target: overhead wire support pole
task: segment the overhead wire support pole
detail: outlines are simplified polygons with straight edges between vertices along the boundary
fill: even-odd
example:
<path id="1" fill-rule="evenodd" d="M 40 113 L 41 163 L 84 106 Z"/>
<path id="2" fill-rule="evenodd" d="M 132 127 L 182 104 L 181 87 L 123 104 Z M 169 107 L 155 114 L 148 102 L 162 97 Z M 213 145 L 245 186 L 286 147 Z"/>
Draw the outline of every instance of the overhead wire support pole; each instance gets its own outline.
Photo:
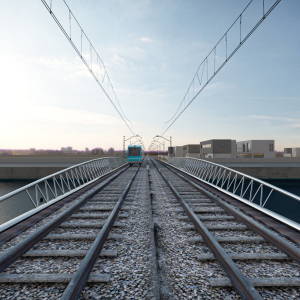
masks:
<path id="1" fill-rule="evenodd" d="M 161 136 L 165 134 L 169 129 L 183 113 L 198 96 L 203 90 L 218 73 L 233 56 L 248 39 L 259 26 L 281 1 L 282 0 L 276 0 L 270 8 L 265 12 L 265 5 L 263 0 L 263 17 L 259 19 L 252 29 L 242 38 L 242 16 L 247 9 L 254 0 L 250 0 L 250 1 L 245 8 L 239 15 L 225 33 L 208 54 L 203 60 L 197 69 L 196 74 L 199 79 L 198 72 L 203 64 L 203 73 L 205 64 L 206 66 L 207 70 L 207 78 L 206 83 L 202 84 L 202 80 L 200 84 L 200 88 L 192 98 L 187 104 L 184 103 L 186 96 L 189 92 L 190 87 L 192 82 L 188 88 L 188 89 L 178 107 L 175 113 L 169 120 L 165 122 L 162 131 Z M 212 54 L 217 46 L 225 39 L 226 45 L 226 59 L 220 65 L 214 73 L 209 77 L 208 66 L 208 59 Z M 240 23 L 240 27 L 237 45 L 229 54 L 228 52 L 228 33 L 238 21 Z M 169 123 L 171 122 L 165 130 L 165 124 Z M 195 75 L 192 81 L 193 82 Z"/>
<path id="2" fill-rule="evenodd" d="M 67 4 L 65 0 L 62 0 L 69 12 L 70 35 L 67 33 L 68 29 L 63 27 L 63 26 L 58 19 L 54 13 L 53 10 L 52 0 L 51 0 L 49 6 L 46 0 L 41 0 L 44 5 L 54 20 L 69 42 L 82 61 L 96 81 L 108 99 L 114 107 L 124 122 L 127 127 L 134 136 L 135 134 L 134 132 L 127 122 L 130 122 L 125 115 L 121 107 L 114 90 L 104 64 L 101 58 L 96 51 L 91 42 L 86 35 L 70 8 Z M 96 54 L 103 66 L 104 72 L 102 83 L 99 80 L 98 76 L 93 72 L 92 68 L 92 64 L 90 65 L 85 59 L 83 55 L 83 37 L 85 37 L 90 46 L 92 51 L 93 48 Z M 81 31 L 81 38 L 80 45 L 76 46 L 74 41 L 71 38 L 71 22 L 72 18 L 76 23 Z M 104 88 L 103 84 L 105 77 L 105 75 L 114 95 L 117 100 L 120 111 Z M 92 60 L 92 54 L 91 57 Z M 80 46 L 80 51 L 79 49 Z"/>
<path id="3" fill-rule="evenodd" d="M 169 142 L 170 142 L 170 147 L 172 147 L 172 136 L 170 136 L 170 140 L 169 140 L 162 136 L 158 135 L 156 135 L 153 139 L 153 141 L 156 137 L 158 139 L 162 138 Z"/>

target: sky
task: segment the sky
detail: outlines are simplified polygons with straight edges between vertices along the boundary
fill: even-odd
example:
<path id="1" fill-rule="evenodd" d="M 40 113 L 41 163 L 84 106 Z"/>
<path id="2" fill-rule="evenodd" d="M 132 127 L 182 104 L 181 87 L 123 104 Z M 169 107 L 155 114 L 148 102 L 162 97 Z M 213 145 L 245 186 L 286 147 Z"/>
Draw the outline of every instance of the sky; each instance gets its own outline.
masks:
<path id="1" fill-rule="evenodd" d="M 155 134 L 160 136 L 166 127 L 165 122 L 172 118 L 183 98 L 200 64 L 247 5 L 250 0 L 191 0 L 187 1 L 171 0 L 121 0 L 85 1 L 71 0 L 67 3 L 103 62 L 123 111 L 133 132 L 140 135 L 147 150 Z M 132 134 L 112 104 L 72 47 L 41 1 L 26 0 L 0 1 L 0 67 L 0 97 L 1 101 L 0 134 L 0 149 L 58 149 L 69 146 L 79 150 L 96 147 L 122 149 L 124 135 L 128 139 Z M 234 139 L 238 141 L 253 139 L 275 139 L 275 150 L 282 151 L 284 147 L 300 147 L 300 56 L 300 0 L 282 0 L 164 135 L 168 139 L 172 136 L 173 146 L 196 143 L 210 139 Z M 242 17 L 242 38 L 262 16 L 262 0 L 254 0 Z M 69 34 L 69 13 L 62 0 L 52 0 L 52 10 Z M 239 22 L 228 34 L 228 51 L 233 49 L 239 38 Z M 88 62 L 92 59 L 91 65 L 96 74 L 95 57 L 91 56 L 89 44 L 83 40 L 83 57 Z M 80 31 L 72 18 L 71 23 L 71 39 L 80 46 Z M 219 66 L 224 58 L 224 43 L 216 49 L 216 65 Z M 103 87 L 112 96 L 106 78 L 103 82 Z M 275 1 L 265 0 L 265 10 L 269 8 Z M 208 63 L 213 67 L 213 60 Z"/>

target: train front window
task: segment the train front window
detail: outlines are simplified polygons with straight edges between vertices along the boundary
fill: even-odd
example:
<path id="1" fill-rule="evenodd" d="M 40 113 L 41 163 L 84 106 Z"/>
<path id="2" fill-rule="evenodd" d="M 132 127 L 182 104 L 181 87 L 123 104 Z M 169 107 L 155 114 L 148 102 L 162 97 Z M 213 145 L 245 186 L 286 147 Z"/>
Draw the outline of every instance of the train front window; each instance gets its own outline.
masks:
<path id="1" fill-rule="evenodd" d="M 130 147 L 129 150 L 129 156 L 140 156 L 140 148 L 138 147 Z"/>

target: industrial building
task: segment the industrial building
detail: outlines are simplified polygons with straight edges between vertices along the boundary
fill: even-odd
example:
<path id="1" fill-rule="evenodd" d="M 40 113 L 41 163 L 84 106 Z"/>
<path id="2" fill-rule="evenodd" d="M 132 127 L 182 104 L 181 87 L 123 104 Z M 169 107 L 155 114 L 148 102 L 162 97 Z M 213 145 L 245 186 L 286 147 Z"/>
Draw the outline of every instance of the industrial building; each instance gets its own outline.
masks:
<path id="1" fill-rule="evenodd" d="M 173 149 L 173 154 L 174 156 L 172 157 L 183 157 L 183 146 L 176 146 L 172 147 Z"/>
<path id="2" fill-rule="evenodd" d="M 190 157 L 204 159 L 214 158 L 221 159 L 248 158 L 275 158 L 276 154 L 275 149 L 275 140 L 253 140 L 239 141 L 228 139 L 212 139 L 210 140 L 203 141 L 198 144 L 189 144 L 182 146 L 168 147 L 168 158 L 170 159 L 173 157 Z M 285 157 L 300 157 L 300 148 L 285 148 Z"/>
<path id="3" fill-rule="evenodd" d="M 240 141 L 236 143 L 236 157 L 239 158 L 275 158 L 275 141 L 273 140 L 248 140 L 244 141 Z"/>
<path id="4" fill-rule="evenodd" d="M 168 147 L 168 159 L 170 159 L 174 157 L 175 157 L 175 147 Z"/>
<path id="5" fill-rule="evenodd" d="M 300 157 L 300 148 L 284 148 L 284 157 Z"/>
<path id="6" fill-rule="evenodd" d="M 300 157 L 300 148 L 292 148 L 292 157 Z"/>
<path id="7" fill-rule="evenodd" d="M 200 143 L 200 158 L 204 159 L 207 158 L 236 158 L 236 140 L 226 139 L 211 139 L 213 140 L 209 140 L 201 142 Z"/>
<path id="8" fill-rule="evenodd" d="M 114 156 L 115 155 L 114 151 L 115 153 L 114 148 L 109 148 L 107 152 L 107 155 L 110 156 Z"/>
<path id="9" fill-rule="evenodd" d="M 91 152 L 93 155 L 103 155 L 104 153 L 102 148 L 94 148 L 96 149 L 92 149 Z"/>
<path id="10" fill-rule="evenodd" d="M 62 153 L 66 153 L 71 154 L 73 150 L 72 147 L 61 147 L 61 151 Z"/>
<path id="11" fill-rule="evenodd" d="M 189 145 L 184 145 L 182 149 L 183 151 L 183 157 L 187 157 L 200 158 L 200 145 L 198 144 L 187 144 Z"/>

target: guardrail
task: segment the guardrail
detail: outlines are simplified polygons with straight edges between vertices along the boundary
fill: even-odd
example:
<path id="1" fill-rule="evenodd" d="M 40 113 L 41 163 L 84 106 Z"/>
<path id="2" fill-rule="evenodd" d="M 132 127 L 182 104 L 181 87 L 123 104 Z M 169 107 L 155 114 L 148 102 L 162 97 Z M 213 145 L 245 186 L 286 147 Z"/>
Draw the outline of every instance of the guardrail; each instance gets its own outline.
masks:
<path id="1" fill-rule="evenodd" d="M 5 195 L 0 198 L 0 203 L 20 194 L 23 194 L 28 196 L 35 208 L 37 208 L 42 204 L 53 201 L 78 188 L 100 177 L 118 167 L 128 163 L 122 158 L 100 158 L 81 163 L 45 177 Z"/>
<path id="2" fill-rule="evenodd" d="M 238 200 L 250 205 L 251 206 L 266 213 L 272 217 L 289 225 L 300 230 L 300 226 L 299 224 L 265 208 L 267 203 L 275 193 L 278 193 L 282 201 L 287 198 L 300 201 L 300 197 L 261 180 L 229 168 L 224 166 L 201 159 L 191 158 L 171 158 L 167 163 L 193 176 Z"/>

